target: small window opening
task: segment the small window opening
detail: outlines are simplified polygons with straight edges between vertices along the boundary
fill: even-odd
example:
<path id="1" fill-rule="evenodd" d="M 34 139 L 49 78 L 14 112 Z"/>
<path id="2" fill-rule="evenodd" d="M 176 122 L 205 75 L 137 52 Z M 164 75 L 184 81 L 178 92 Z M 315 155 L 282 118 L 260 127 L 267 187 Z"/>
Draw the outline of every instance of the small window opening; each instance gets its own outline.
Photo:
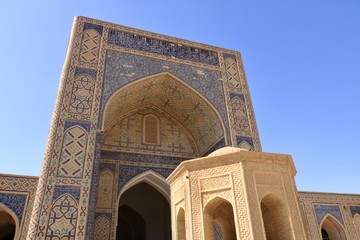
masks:
<path id="1" fill-rule="evenodd" d="M 149 144 L 160 144 L 160 142 L 159 119 L 155 116 L 151 114 L 144 116 L 143 131 L 143 139 L 144 143 Z"/>

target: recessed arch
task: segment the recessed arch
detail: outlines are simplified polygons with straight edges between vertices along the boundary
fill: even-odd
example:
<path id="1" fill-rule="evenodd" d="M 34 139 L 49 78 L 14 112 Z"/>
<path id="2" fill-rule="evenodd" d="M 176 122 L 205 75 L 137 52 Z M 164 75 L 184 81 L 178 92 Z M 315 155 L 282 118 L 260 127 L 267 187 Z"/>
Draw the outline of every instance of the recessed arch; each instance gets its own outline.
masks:
<path id="1" fill-rule="evenodd" d="M 177 240 L 186 240 L 186 234 L 185 217 L 185 212 L 183 208 L 180 208 L 177 213 L 176 218 L 177 236 Z"/>
<path id="2" fill-rule="evenodd" d="M 152 105 L 161 109 L 184 125 L 194 137 L 200 151 L 200 155 L 210 148 L 211 146 L 224 137 L 227 142 L 226 130 L 221 116 L 214 106 L 203 96 L 190 86 L 178 78 L 168 72 L 164 72 L 134 81 L 124 86 L 112 94 L 105 104 L 104 113 L 104 117 L 102 123 L 102 129 L 105 131 L 112 125 L 117 118 L 127 112 L 144 105 Z"/>
<path id="3" fill-rule="evenodd" d="M 167 200 L 170 204 L 170 187 L 168 183 L 164 177 L 157 173 L 151 170 L 147 171 L 139 174 L 128 181 L 121 189 L 118 196 L 118 202 L 119 202 L 121 195 L 126 191 L 132 187 L 142 182 L 145 182 L 149 184 L 159 191 Z"/>
<path id="4" fill-rule="evenodd" d="M 204 230 L 204 236 L 207 236 L 207 239 L 213 240 L 217 239 L 217 234 L 221 236 L 223 240 L 230 240 L 237 239 L 236 234 L 235 222 L 234 215 L 233 207 L 231 203 L 227 200 L 221 197 L 215 197 L 207 203 L 204 208 L 203 214 Z"/>
<path id="5" fill-rule="evenodd" d="M 171 239 L 170 197 L 170 189 L 168 184 L 163 177 L 150 170 L 136 176 L 125 184 L 122 188 L 119 195 L 116 219 L 119 219 L 116 225 L 117 231 L 115 232 L 117 240 L 133 240 L 137 239 L 136 236 L 145 236 L 146 239 Z M 123 235 L 120 231 L 125 231 Z M 139 230 L 142 233 L 139 235 Z"/>
<path id="6" fill-rule="evenodd" d="M 179 156 L 190 158 L 194 158 L 200 156 L 199 150 L 193 135 L 189 131 L 183 124 L 161 109 L 153 105 L 145 105 L 131 110 L 117 117 L 112 124 L 108 126 L 103 136 L 103 144 L 102 148 L 105 149 L 109 148 L 118 151 L 137 151 L 141 150 L 146 152 L 148 148 L 144 142 L 143 136 L 131 135 L 132 141 L 132 147 L 122 146 L 119 139 L 120 139 L 122 135 L 127 136 L 128 132 L 130 133 L 139 132 L 143 133 L 144 116 L 152 114 L 160 119 L 161 126 L 159 126 L 160 144 L 149 144 L 151 145 L 156 145 L 159 150 L 163 153 L 162 154 L 169 156 Z M 177 151 L 171 150 L 171 142 L 175 143 L 177 142 L 182 144 Z M 132 123 L 130 128 L 128 124 L 130 120 Z M 127 142 L 125 137 L 122 141 Z M 174 136 L 177 132 L 178 136 Z"/>
<path id="7" fill-rule="evenodd" d="M 320 224 L 320 230 L 319 228 L 320 236 L 323 236 L 324 231 L 325 232 L 328 234 L 328 238 L 331 240 L 346 240 L 346 234 L 343 226 L 335 217 L 328 213 L 327 213 L 322 220 Z"/>
<path id="8" fill-rule="evenodd" d="M 291 224 L 290 215 L 282 199 L 276 195 L 272 193 L 268 193 L 261 199 L 260 204 L 263 222 L 266 238 L 268 240 L 290 240 L 294 239 L 293 232 Z"/>
<path id="9" fill-rule="evenodd" d="M 4 204 L 0 203 L 0 239 L 7 237 L 9 240 L 12 236 L 15 240 L 19 238 L 20 231 L 20 224 L 18 218 L 14 212 Z"/>
<path id="10" fill-rule="evenodd" d="M 155 114 L 149 113 L 150 114 L 146 114 L 143 118 L 143 142 L 146 144 L 160 144 L 160 121 L 158 117 Z"/>

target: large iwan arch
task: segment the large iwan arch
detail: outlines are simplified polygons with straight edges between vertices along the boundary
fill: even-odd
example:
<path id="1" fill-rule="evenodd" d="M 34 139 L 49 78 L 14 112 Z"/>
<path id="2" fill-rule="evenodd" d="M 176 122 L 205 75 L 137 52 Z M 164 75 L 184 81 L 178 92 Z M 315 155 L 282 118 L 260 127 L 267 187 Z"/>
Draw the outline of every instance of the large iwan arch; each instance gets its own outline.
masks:
<path id="1" fill-rule="evenodd" d="M 155 110 L 159 109 L 175 120 L 190 133 L 192 143 L 198 151 L 197 156 L 201 156 L 216 143 L 223 138 L 227 141 L 225 126 L 219 113 L 211 103 L 194 89 L 178 78 L 167 72 L 162 73 L 146 77 L 136 81 L 132 82 L 121 88 L 110 97 L 105 106 L 102 127 L 105 133 L 124 116 L 143 108 L 146 106 Z"/>

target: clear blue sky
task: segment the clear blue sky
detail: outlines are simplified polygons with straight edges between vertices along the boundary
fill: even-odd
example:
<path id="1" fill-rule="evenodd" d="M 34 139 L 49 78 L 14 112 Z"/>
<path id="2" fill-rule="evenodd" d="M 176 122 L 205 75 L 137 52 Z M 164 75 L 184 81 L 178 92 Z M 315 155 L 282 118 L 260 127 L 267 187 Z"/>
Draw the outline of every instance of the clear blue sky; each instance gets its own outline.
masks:
<path id="1" fill-rule="evenodd" d="M 67 1 L 25 1 L 1 0 L 0 5 L 0 84 L 1 133 L 0 144 L 0 173 L 39 176 L 42 159 L 62 66 L 74 16 L 84 16 L 239 51 L 242 55 L 249 84 L 264 152 L 292 154 L 298 173 L 296 178 L 298 190 L 350 193 L 360 193 L 360 106 L 360 0 L 312 0 L 292 1 L 267 0 L 177 1 L 124 1 Z"/>

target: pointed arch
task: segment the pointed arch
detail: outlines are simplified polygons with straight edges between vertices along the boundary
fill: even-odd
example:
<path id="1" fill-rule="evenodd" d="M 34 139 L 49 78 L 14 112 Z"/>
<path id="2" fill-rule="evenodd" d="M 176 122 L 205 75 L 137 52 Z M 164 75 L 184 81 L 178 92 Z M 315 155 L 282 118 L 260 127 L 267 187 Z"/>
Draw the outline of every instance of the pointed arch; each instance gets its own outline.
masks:
<path id="1" fill-rule="evenodd" d="M 121 195 L 126 191 L 136 185 L 142 182 L 145 182 L 149 184 L 156 189 L 164 196 L 166 200 L 170 203 L 170 187 L 168 183 L 164 177 L 157 173 L 151 170 L 147 171 L 139 174 L 128 181 L 121 189 L 118 196 L 118 200 L 117 202 L 119 203 Z"/>
<path id="2" fill-rule="evenodd" d="M 200 156 L 198 147 L 194 138 L 190 131 L 183 124 L 161 109 L 153 105 L 143 105 L 143 106 L 133 109 L 125 113 L 123 113 L 115 119 L 111 125 L 110 124 L 104 132 L 103 143 L 103 150 L 108 148 L 120 151 L 124 150 L 125 147 L 127 151 L 148 151 L 148 144 L 144 143 L 144 116 L 153 115 L 158 118 L 158 141 L 157 148 L 162 150 L 159 154 L 171 155 L 180 156 L 192 158 Z M 127 142 L 128 133 L 131 137 L 132 146 L 130 147 L 122 145 L 121 141 Z M 171 147 L 176 145 L 181 142 L 181 146 L 176 150 L 172 149 Z M 143 132 L 142 136 L 131 134 L 135 132 Z"/>
<path id="3" fill-rule="evenodd" d="M 116 231 L 116 239 L 126 240 L 136 235 L 146 236 L 146 239 L 171 239 L 170 196 L 170 187 L 164 178 L 160 175 L 150 170 L 149 170 L 134 177 L 125 184 L 120 191 L 117 206 L 118 204 Z M 122 230 L 125 235 L 124 236 L 121 232 Z"/>
<path id="4" fill-rule="evenodd" d="M 14 239 L 18 239 L 20 234 L 20 223 L 18 218 L 14 212 L 4 204 L 0 203 L 0 238 L 8 236 L 9 240 L 12 235 Z"/>
<path id="5" fill-rule="evenodd" d="M 221 235 L 223 240 L 229 240 L 236 239 L 236 233 L 234 215 L 233 207 L 231 203 L 223 198 L 219 197 L 215 197 L 205 205 L 203 213 L 204 231 L 204 236 L 207 236 L 207 239 L 213 240 L 217 239 L 217 235 Z"/>
<path id="6" fill-rule="evenodd" d="M 153 75 L 132 82 L 119 89 L 110 96 L 105 104 L 104 111 L 104 117 L 102 121 L 102 128 L 105 132 L 114 122 L 119 116 L 143 105 L 152 105 L 161 109 L 185 126 L 194 137 L 201 154 L 204 152 L 223 137 L 227 143 L 226 129 L 222 118 L 220 114 L 210 101 L 193 88 L 175 76 L 167 72 L 157 74 Z"/>
<path id="7" fill-rule="evenodd" d="M 176 216 L 176 220 L 177 234 L 177 240 L 186 240 L 186 234 L 185 217 L 185 212 L 183 208 L 180 208 Z"/>
<path id="8" fill-rule="evenodd" d="M 330 240 L 347 240 L 345 230 L 343 226 L 334 216 L 329 213 L 327 213 L 322 220 L 320 224 L 320 230 L 319 228 L 320 236 L 323 236 L 324 232 L 326 232 Z"/>
<path id="9" fill-rule="evenodd" d="M 113 200 L 113 196 L 114 174 L 110 169 L 105 169 L 100 172 L 99 177 L 98 194 L 97 203 L 97 207 L 100 208 L 111 208 Z"/>
<path id="10" fill-rule="evenodd" d="M 143 118 L 143 143 L 148 144 L 160 144 L 160 122 L 158 117 L 153 114 L 149 113 L 151 114 L 146 114 Z"/>
<path id="11" fill-rule="evenodd" d="M 267 240 L 290 240 L 294 239 L 289 212 L 284 203 L 282 199 L 276 195 L 272 193 L 268 193 L 261 199 L 260 203 L 263 222 L 266 236 Z"/>

